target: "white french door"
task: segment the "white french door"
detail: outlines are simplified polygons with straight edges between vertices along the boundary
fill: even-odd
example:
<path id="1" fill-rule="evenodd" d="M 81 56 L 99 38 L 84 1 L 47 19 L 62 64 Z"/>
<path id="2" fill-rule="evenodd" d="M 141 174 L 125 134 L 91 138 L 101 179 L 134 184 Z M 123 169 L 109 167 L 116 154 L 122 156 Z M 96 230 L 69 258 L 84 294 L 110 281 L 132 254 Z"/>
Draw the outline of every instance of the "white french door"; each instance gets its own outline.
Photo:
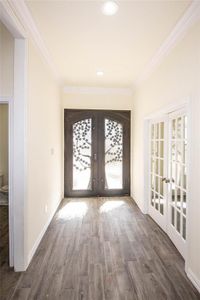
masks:
<path id="1" fill-rule="evenodd" d="M 167 217 L 167 211 L 166 186 L 164 183 L 164 179 L 166 175 L 167 171 L 166 157 L 167 151 L 167 146 L 166 142 L 167 134 L 167 127 L 166 125 L 167 121 L 166 116 L 155 120 L 151 122 L 150 131 L 151 144 L 150 159 L 150 180 L 151 184 L 150 189 L 150 199 L 149 212 L 152 217 L 159 225 L 163 230 L 166 230 L 167 220 L 166 215 Z"/>
<path id="2" fill-rule="evenodd" d="M 150 126 L 150 173 L 149 214 L 169 236 L 183 257 L 185 257 L 186 239 L 187 209 L 187 163 L 186 159 L 187 155 L 187 116 L 185 110 L 180 110 L 159 119 L 152 120 Z"/>

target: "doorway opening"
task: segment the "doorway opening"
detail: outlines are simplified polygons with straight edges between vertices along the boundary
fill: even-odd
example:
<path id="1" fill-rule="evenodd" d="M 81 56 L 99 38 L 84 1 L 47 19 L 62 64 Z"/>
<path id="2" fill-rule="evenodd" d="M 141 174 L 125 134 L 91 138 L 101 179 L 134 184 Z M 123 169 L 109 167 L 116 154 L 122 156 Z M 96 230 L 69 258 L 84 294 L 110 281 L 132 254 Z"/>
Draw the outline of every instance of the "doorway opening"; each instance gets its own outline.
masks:
<path id="1" fill-rule="evenodd" d="M 9 181 L 9 125 L 8 127 L 9 121 L 9 115 L 8 104 L 0 104 L 0 226 L 1 248 L 1 265 L 9 266 L 9 187 L 8 189 Z"/>
<path id="2" fill-rule="evenodd" d="M 64 115 L 65 137 L 64 178 L 65 196 L 83 196 L 105 196 L 130 195 L 130 111 L 114 111 L 92 110 L 66 110 Z"/>

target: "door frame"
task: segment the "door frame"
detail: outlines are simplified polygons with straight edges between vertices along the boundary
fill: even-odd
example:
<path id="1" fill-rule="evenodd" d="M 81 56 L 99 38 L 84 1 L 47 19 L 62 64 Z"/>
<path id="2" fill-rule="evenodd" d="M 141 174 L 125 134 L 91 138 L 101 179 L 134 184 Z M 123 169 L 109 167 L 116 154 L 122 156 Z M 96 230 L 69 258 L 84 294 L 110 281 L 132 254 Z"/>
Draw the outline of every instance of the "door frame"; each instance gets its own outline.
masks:
<path id="1" fill-rule="evenodd" d="M 149 206 L 149 194 L 150 182 L 149 177 L 150 167 L 149 154 L 150 148 L 149 141 L 150 135 L 149 125 L 151 120 L 159 117 L 164 116 L 179 110 L 183 109 L 187 112 L 188 124 L 188 150 L 187 157 L 188 179 L 188 199 L 191 199 L 191 159 L 192 137 L 192 100 L 188 97 L 181 101 L 176 104 L 171 104 L 167 105 L 163 108 L 152 113 L 143 118 L 143 124 L 144 128 L 143 145 L 143 156 L 145 164 L 143 169 L 144 173 L 144 190 L 143 194 L 144 198 L 144 204 L 141 211 L 145 214 L 148 214 Z M 187 243 L 186 241 L 185 264 L 185 270 L 188 275 L 189 248 L 190 240 L 189 236 L 190 226 L 190 218 L 191 220 L 190 211 L 190 202 L 187 202 L 187 220 L 186 233 L 186 237 Z"/>
<path id="2" fill-rule="evenodd" d="M 28 265 L 28 260 L 25 236 L 25 211 L 27 195 L 27 76 L 28 72 L 27 67 L 28 56 L 27 47 L 27 39 L 25 31 L 10 7 L 5 1 L 0 2 L 0 20 L 5 26 L 14 38 L 14 63 L 13 94 L 9 96 L 5 95 L 0 95 L 0 102 L 9 104 L 9 263 L 10 267 L 14 267 L 14 271 L 25 271 Z"/>
<path id="3" fill-rule="evenodd" d="M 66 197 L 92 197 L 101 195 L 102 196 L 117 196 L 130 195 L 130 175 L 131 177 L 130 168 L 130 162 L 131 162 L 130 158 L 131 152 L 130 154 L 131 134 L 130 135 L 131 127 L 131 111 L 127 110 L 110 110 L 88 109 L 90 110 L 82 109 L 64 109 L 64 195 Z M 68 189 L 69 183 L 70 185 L 70 181 L 67 177 L 67 173 L 72 179 L 72 172 L 66 173 L 69 169 L 69 163 L 71 164 L 71 157 L 69 162 L 65 158 L 66 157 L 70 157 L 71 153 L 69 147 L 65 146 L 71 134 L 69 126 L 67 123 L 68 113 L 77 113 L 81 116 L 82 113 L 87 114 L 85 115 L 92 118 L 97 118 L 98 123 L 103 120 L 104 117 L 110 117 L 114 120 L 118 121 L 122 121 L 122 116 L 125 120 L 127 114 L 128 125 L 124 135 L 125 139 L 127 136 L 126 150 L 125 148 L 127 161 L 124 161 L 123 168 L 123 186 L 124 186 L 123 190 L 119 189 L 110 189 L 108 194 L 104 188 L 104 191 L 90 191 L 92 192 L 84 191 L 78 191 L 74 192 Z M 97 128 L 95 129 L 96 136 L 100 137 L 103 141 L 103 130 L 102 132 Z M 98 178 L 97 170 L 95 170 L 97 177 L 99 183 L 100 178 Z M 125 178 L 124 174 L 126 174 L 127 182 L 124 182 Z M 103 160 L 104 156 L 101 155 L 100 159 Z M 101 167 L 101 169 L 102 175 L 104 171 Z M 92 155 L 94 154 L 92 151 Z"/>

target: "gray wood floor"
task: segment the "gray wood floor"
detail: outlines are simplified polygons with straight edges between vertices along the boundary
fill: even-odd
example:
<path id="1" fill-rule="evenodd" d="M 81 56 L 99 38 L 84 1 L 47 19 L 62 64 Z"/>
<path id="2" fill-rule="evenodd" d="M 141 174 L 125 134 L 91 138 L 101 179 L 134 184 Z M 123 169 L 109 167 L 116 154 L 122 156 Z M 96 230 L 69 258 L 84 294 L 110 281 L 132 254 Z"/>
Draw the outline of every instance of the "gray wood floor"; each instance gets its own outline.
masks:
<path id="1" fill-rule="evenodd" d="M 132 200 L 127 198 L 111 198 L 67 199 L 63 201 L 48 229 L 27 271 L 22 274 L 11 284 L 10 289 L 2 285 L 0 299 L 37 299 L 102 300 L 116 300 L 120 299 L 133 300 L 160 300 L 164 299 L 179 300 L 200 299 L 200 295 L 188 280 L 184 271 L 184 262 L 174 246 L 162 230 L 155 224 L 151 218 L 142 214 Z"/>

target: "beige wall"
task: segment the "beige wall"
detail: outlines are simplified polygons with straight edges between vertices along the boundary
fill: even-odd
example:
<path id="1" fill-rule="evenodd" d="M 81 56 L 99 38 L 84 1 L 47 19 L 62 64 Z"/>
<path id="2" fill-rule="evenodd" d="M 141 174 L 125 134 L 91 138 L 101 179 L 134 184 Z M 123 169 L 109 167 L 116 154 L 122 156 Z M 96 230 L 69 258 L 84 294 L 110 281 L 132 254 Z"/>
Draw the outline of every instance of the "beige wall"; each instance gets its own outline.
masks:
<path id="1" fill-rule="evenodd" d="M 2 183 L 0 179 L 0 185 L 2 184 L 4 185 L 8 183 L 8 105 L 6 104 L 0 104 L 0 175 L 3 175 L 3 181 Z"/>
<path id="2" fill-rule="evenodd" d="M 48 221 L 61 199 L 61 115 L 61 111 L 60 92 L 59 87 L 48 66 L 43 61 L 39 53 L 29 40 L 28 49 L 28 105 L 27 126 L 28 130 L 27 134 L 28 146 L 27 156 L 28 162 L 28 193 L 26 217 L 27 225 L 26 229 L 27 249 L 27 253 L 30 258 L 34 246 Z"/>
<path id="3" fill-rule="evenodd" d="M 191 172 L 190 185 L 191 191 L 190 208 L 190 223 L 188 227 L 190 237 L 189 240 L 189 257 L 188 266 L 195 275 L 198 280 L 200 280 L 200 237 L 199 232 L 200 224 L 200 220 L 199 216 L 200 212 L 200 186 L 199 182 L 200 174 L 200 119 L 199 115 L 200 109 L 200 23 L 193 26 L 182 40 L 178 44 L 154 72 L 149 79 L 142 83 L 136 92 L 134 99 L 133 134 L 133 163 L 132 167 L 133 177 L 133 195 L 139 206 L 142 208 L 144 207 L 144 158 L 143 154 L 144 148 L 144 118 L 151 113 L 164 108 L 169 105 L 177 104 L 189 99 L 191 103 L 191 113 L 192 117 L 191 128 L 192 133 L 191 166 Z"/>
<path id="4" fill-rule="evenodd" d="M 80 109 L 100 109 L 127 110 L 131 110 L 132 108 L 132 100 L 133 100 L 132 96 L 128 95 L 121 95 L 107 94 L 103 95 L 97 94 L 67 94 L 63 93 L 62 98 L 63 108 Z"/>
<path id="5" fill-rule="evenodd" d="M 14 64 L 14 40 L 12 36 L 1 22 L 0 23 L 0 96 L 3 97 L 8 97 L 13 96 L 13 84 Z"/>

